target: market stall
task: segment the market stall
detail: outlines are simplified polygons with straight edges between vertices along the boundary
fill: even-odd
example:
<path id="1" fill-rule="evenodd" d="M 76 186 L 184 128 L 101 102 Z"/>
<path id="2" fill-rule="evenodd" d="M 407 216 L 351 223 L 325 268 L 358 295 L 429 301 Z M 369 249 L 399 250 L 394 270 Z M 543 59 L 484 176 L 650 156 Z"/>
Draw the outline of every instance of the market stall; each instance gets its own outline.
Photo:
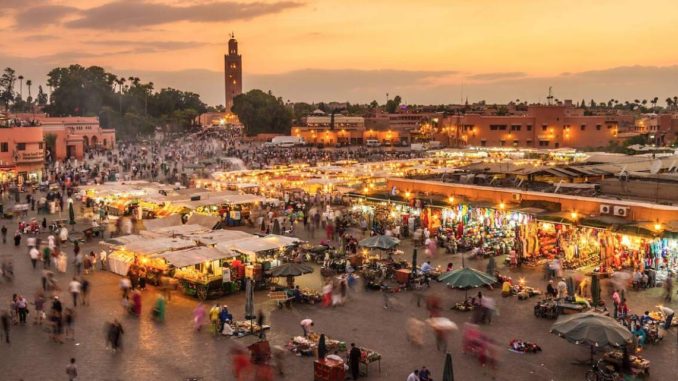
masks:
<path id="1" fill-rule="evenodd" d="M 175 238 L 135 239 L 129 239 L 129 242 L 121 246 L 117 246 L 108 257 L 109 266 L 109 270 L 120 275 L 127 275 L 131 268 L 136 267 L 140 267 L 150 276 L 154 278 L 168 270 L 167 265 L 162 261 L 152 257 L 153 254 L 158 254 L 166 251 L 179 250 L 196 246 L 195 241 Z"/>
<path id="2" fill-rule="evenodd" d="M 162 258 L 168 266 L 168 274 L 178 280 L 185 294 L 194 296 L 201 300 L 234 292 L 240 289 L 230 276 L 230 267 L 238 253 L 221 251 L 214 248 L 201 246 L 177 251 L 166 251 L 151 256 L 154 258 Z"/>

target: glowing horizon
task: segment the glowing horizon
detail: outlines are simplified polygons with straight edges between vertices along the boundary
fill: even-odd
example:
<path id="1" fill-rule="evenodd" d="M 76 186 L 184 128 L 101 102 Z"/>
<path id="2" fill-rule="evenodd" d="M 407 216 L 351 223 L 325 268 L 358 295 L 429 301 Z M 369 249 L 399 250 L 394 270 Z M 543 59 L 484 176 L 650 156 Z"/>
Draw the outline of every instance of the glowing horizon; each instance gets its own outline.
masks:
<path id="1" fill-rule="evenodd" d="M 652 11 L 652 18 L 640 17 L 637 2 L 604 0 L 594 3 L 581 1 L 491 0 L 475 2 L 435 0 L 408 1 L 396 0 L 374 0 L 367 2 L 355 0 L 273 0 L 239 3 L 220 1 L 160 0 L 1 0 L 0 4 L 5 11 L 0 18 L 0 29 L 13 38 L 4 39 L 0 55 L 7 64 L 34 61 L 29 65 L 45 67 L 74 63 L 103 66 L 112 71 L 157 73 L 190 70 L 202 70 L 221 73 L 228 34 L 233 31 L 239 41 L 245 72 L 245 88 L 249 89 L 270 79 L 310 69 L 331 72 L 392 70 L 419 73 L 413 81 L 388 88 L 388 82 L 375 84 L 374 89 L 356 82 L 356 96 L 362 89 L 371 96 L 389 91 L 393 93 L 416 87 L 414 94 L 424 93 L 423 88 L 449 86 L 447 94 L 465 83 L 473 95 L 494 82 L 527 81 L 527 85 L 541 78 L 559 78 L 565 73 L 601 72 L 620 67 L 672 68 L 678 61 L 678 50 L 671 38 L 678 18 L 678 3 L 666 0 L 656 0 L 644 3 L 644 8 Z M 304 94 L 294 94 L 292 89 L 285 89 L 285 98 L 306 99 Z M 653 79 L 659 86 L 668 79 L 675 86 L 675 77 Z M 522 85 L 518 84 L 517 97 L 500 94 L 499 98 L 519 99 Z M 578 97 L 577 91 L 567 90 L 566 96 Z M 626 96 L 609 94 L 618 99 Z M 614 85 L 615 76 L 608 79 Z"/>

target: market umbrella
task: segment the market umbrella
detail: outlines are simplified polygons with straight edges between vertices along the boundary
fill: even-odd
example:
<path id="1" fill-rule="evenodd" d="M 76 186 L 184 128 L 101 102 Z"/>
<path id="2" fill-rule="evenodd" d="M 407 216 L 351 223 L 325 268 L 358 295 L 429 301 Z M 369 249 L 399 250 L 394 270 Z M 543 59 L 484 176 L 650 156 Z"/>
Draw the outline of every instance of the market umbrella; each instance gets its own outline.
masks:
<path id="1" fill-rule="evenodd" d="M 617 346 L 622 346 L 627 344 L 632 341 L 633 336 L 631 332 L 612 318 L 593 312 L 584 312 L 572 315 L 562 316 L 553 324 L 550 332 L 558 335 L 573 343 L 578 344 L 583 343 L 591 346 L 591 363 L 593 360 L 593 355 L 594 347 Z"/>
<path id="2" fill-rule="evenodd" d="M 454 381 L 454 375 L 453 368 L 452 357 L 450 353 L 447 353 L 443 372 L 442 381 Z"/>
<path id="3" fill-rule="evenodd" d="M 285 263 L 271 269 L 271 275 L 275 277 L 287 277 L 287 283 L 290 288 L 294 287 L 294 277 L 313 272 L 313 268 L 309 265 L 298 263 Z"/>
<path id="4" fill-rule="evenodd" d="M 495 256 L 490 256 L 487 266 L 486 273 L 491 276 L 494 276 L 496 267 L 496 263 L 494 257 Z"/>
<path id="5" fill-rule="evenodd" d="M 298 276 L 309 273 L 313 273 L 313 268 L 306 264 L 289 262 L 275 267 L 271 269 L 271 275 L 277 277 Z"/>
<path id="6" fill-rule="evenodd" d="M 593 276 L 592 274 L 591 289 L 591 293 L 593 305 L 594 307 L 598 307 L 600 304 L 600 283 L 599 276 L 594 274 Z"/>
<path id="7" fill-rule="evenodd" d="M 467 290 L 471 288 L 479 287 L 493 284 L 497 282 L 496 278 L 476 269 L 464 267 L 464 268 L 459 269 L 444 273 L 437 279 L 452 288 L 459 288 Z"/>
<path id="8" fill-rule="evenodd" d="M 391 236 L 379 235 L 375 235 L 375 236 L 359 241 L 359 245 L 362 247 L 378 249 L 387 250 L 391 249 L 398 245 L 400 241 L 398 239 Z"/>
<path id="9" fill-rule="evenodd" d="M 326 344 L 326 339 L 324 334 L 321 334 L 318 345 L 318 359 L 320 360 L 324 359 L 328 352 Z"/>

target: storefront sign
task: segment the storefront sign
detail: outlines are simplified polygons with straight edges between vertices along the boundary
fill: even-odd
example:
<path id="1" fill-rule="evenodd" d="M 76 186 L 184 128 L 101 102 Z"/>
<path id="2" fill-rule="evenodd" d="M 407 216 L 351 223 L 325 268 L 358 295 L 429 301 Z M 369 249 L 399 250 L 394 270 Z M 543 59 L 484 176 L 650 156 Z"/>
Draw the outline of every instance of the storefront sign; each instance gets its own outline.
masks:
<path id="1" fill-rule="evenodd" d="M 17 162 L 21 163 L 32 162 L 40 162 L 44 160 L 44 153 L 41 149 L 41 151 L 29 152 L 21 152 L 17 154 Z"/>

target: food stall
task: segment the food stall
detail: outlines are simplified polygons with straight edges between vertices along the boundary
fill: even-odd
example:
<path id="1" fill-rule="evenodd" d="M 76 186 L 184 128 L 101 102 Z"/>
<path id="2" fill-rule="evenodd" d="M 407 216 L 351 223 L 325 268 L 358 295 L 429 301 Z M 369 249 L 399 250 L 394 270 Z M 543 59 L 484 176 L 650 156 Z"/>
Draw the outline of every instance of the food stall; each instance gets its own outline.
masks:
<path id="1" fill-rule="evenodd" d="M 159 275 L 166 273 L 169 269 L 166 263 L 162 260 L 152 255 L 169 251 L 187 249 L 197 245 L 194 241 L 176 238 L 164 238 L 146 239 L 142 237 L 138 238 L 128 238 L 128 242 L 121 246 L 117 246 L 112 253 L 108 256 L 109 270 L 120 275 L 126 276 L 130 270 L 137 267 L 142 268 L 151 282 L 157 281 Z"/>
<path id="2" fill-rule="evenodd" d="M 232 252 L 226 252 L 210 247 L 201 246 L 175 251 L 166 251 L 153 255 L 153 259 L 160 258 L 166 262 L 169 275 L 178 280 L 185 294 L 194 296 L 201 300 L 234 292 L 239 290 L 238 282 L 234 282 L 230 275 L 230 269 L 225 271 L 239 254 Z"/>
<path id="3" fill-rule="evenodd" d="M 279 256 L 284 253 L 285 249 L 300 242 L 299 238 L 277 235 L 270 235 L 263 237 L 255 237 L 237 240 L 230 242 L 216 244 L 217 248 L 223 250 L 231 250 L 243 254 L 246 258 L 247 265 L 244 268 L 244 277 L 255 279 L 255 284 L 257 288 L 264 288 L 270 280 L 265 274 L 272 267 L 280 263 Z"/>

